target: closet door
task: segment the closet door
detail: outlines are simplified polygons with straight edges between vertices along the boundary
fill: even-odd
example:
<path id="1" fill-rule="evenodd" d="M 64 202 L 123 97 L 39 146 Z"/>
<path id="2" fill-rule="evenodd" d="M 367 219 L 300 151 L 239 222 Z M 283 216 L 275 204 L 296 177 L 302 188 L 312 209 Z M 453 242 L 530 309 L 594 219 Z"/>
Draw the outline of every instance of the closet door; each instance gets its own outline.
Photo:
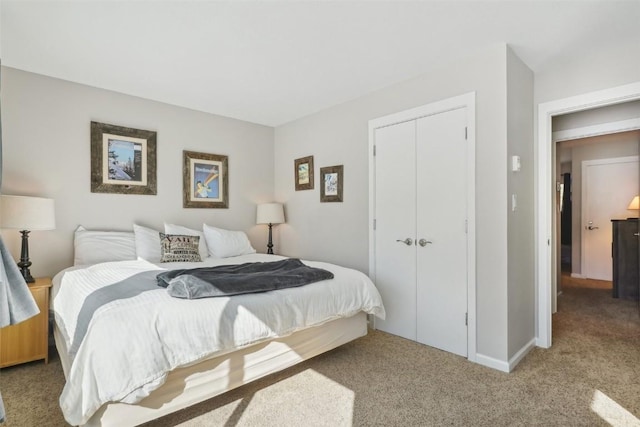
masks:
<path id="1" fill-rule="evenodd" d="M 417 121 L 417 143 L 416 148 L 417 168 L 417 275 L 417 341 L 458 355 L 467 356 L 467 237 L 466 230 L 467 208 L 467 175 L 466 170 L 467 146 L 465 133 L 466 121 L 466 109 L 462 108 L 422 118 Z"/>
<path id="2" fill-rule="evenodd" d="M 384 321 L 376 319 L 376 327 L 381 330 L 416 341 L 416 251 L 415 242 L 416 216 L 415 197 L 416 193 L 415 168 L 416 163 L 415 150 L 415 121 L 411 121 L 375 130 L 376 155 L 375 160 L 375 216 L 376 220 L 375 243 L 375 279 L 384 303 L 387 315 Z"/>

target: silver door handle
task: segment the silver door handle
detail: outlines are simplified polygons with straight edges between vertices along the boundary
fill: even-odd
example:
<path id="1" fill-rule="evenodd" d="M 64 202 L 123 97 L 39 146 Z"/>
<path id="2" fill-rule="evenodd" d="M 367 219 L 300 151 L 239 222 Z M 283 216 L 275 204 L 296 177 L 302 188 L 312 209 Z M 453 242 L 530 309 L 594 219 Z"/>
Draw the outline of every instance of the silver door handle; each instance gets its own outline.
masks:
<path id="1" fill-rule="evenodd" d="M 418 241 L 418 244 L 423 247 L 427 245 L 428 244 L 432 244 L 432 241 L 427 241 L 427 240 L 423 238 Z"/>
<path id="2" fill-rule="evenodd" d="M 409 246 L 413 244 L 413 240 L 411 238 L 407 238 L 403 240 L 398 239 L 396 242 L 401 242 Z"/>
<path id="3" fill-rule="evenodd" d="M 639 235 L 640 237 L 640 233 L 634 233 L 634 236 L 638 237 Z"/>
<path id="4" fill-rule="evenodd" d="M 596 227 L 589 225 L 590 226 L 586 227 L 586 229 L 591 230 L 599 229 L 599 227 L 595 226 Z"/>

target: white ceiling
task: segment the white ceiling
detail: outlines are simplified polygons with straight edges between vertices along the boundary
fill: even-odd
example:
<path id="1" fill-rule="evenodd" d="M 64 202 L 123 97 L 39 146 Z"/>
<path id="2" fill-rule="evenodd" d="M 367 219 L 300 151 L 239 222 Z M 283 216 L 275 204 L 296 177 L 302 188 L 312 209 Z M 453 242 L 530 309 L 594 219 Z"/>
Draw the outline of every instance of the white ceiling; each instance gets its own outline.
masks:
<path id="1" fill-rule="evenodd" d="M 622 1 L 342 1 L 94 1 L 20 1 L 2 0 L 0 31 L 2 61 L 3 65 L 202 111 L 272 126 L 276 126 L 429 71 L 433 68 L 497 43 L 506 42 L 534 72 L 540 72 L 559 60 L 565 61 L 624 43 L 633 43 L 640 48 L 640 0 Z"/>

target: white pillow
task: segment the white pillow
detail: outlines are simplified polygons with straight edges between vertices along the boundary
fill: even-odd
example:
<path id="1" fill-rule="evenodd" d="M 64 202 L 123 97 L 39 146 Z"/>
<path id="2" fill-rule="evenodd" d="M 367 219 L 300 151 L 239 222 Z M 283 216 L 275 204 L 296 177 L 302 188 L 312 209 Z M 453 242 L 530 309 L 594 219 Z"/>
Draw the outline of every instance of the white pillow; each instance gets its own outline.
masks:
<path id="1" fill-rule="evenodd" d="M 207 247 L 207 243 L 205 240 L 203 232 L 178 225 L 165 223 L 164 225 L 166 234 L 181 235 L 195 236 L 199 236 L 199 251 L 202 261 L 209 256 L 208 248 Z"/>
<path id="2" fill-rule="evenodd" d="M 252 246 L 246 234 L 241 231 L 232 231 L 216 228 L 203 223 L 203 229 L 206 242 L 211 256 L 217 258 L 223 258 L 255 253 L 256 251 Z"/>
<path id="3" fill-rule="evenodd" d="M 153 229 L 134 224 L 133 227 L 135 238 L 135 248 L 137 257 L 153 263 L 160 263 L 161 255 L 160 232 Z"/>
<path id="4" fill-rule="evenodd" d="M 115 231 L 98 231 L 88 230 L 80 225 L 76 230 L 74 236 L 74 265 L 90 265 L 104 262 L 128 260 L 136 260 L 136 250 L 133 232 Z"/>

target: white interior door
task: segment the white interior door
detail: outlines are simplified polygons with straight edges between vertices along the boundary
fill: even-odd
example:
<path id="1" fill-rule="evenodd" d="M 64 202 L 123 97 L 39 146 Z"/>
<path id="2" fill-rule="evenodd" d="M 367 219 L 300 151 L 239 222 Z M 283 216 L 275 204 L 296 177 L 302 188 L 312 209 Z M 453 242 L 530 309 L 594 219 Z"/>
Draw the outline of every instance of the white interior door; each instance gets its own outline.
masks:
<path id="1" fill-rule="evenodd" d="M 467 145 L 465 137 L 466 109 L 463 108 L 422 118 L 417 121 L 417 168 L 417 286 L 417 341 L 458 355 L 467 356 L 467 327 L 466 323 L 467 301 L 467 237 L 466 230 L 467 208 L 467 176 L 466 171 Z"/>
<path id="2" fill-rule="evenodd" d="M 375 237 L 375 272 L 376 284 L 381 294 L 386 311 L 386 320 L 376 320 L 376 327 L 381 330 L 416 341 L 416 260 L 414 240 L 416 223 L 415 191 L 415 121 L 411 121 L 375 130 L 376 155 L 375 160 L 375 197 L 376 228 Z M 409 245 L 404 243 L 405 239 L 410 239 Z"/>
<path id="3" fill-rule="evenodd" d="M 633 197 L 638 194 L 638 156 L 630 157 L 585 161 L 582 166 L 582 193 L 583 197 L 582 216 L 582 273 L 585 278 L 612 281 L 612 262 L 611 255 L 612 233 L 611 219 L 624 219 L 633 215 L 626 208 Z"/>

